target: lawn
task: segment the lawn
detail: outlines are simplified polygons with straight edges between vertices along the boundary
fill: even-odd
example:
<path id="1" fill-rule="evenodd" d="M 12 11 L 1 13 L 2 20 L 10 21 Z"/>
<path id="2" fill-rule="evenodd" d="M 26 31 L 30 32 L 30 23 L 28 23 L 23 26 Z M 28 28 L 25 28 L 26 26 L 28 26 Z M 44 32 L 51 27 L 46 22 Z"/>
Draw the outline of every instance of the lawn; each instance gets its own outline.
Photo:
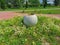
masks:
<path id="1" fill-rule="evenodd" d="M 57 10 L 51 9 L 52 10 L 46 9 L 45 10 L 41 9 L 42 10 L 36 9 L 38 10 L 24 10 L 21 12 L 27 13 L 31 13 L 42 14 L 60 14 L 60 9 L 55 9 Z"/>
<path id="2" fill-rule="evenodd" d="M 22 23 L 23 17 L 15 17 L 11 19 L 7 20 L 1 20 L 0 23 L 0 45 L 47 45 L 45 44 L 50 45 L 60 45 L 60 19 L 50 18 L 42 16 L 39 16 L 38 19 L 39 20 L 38 23 L 34 26 L 26 28 L 26 26 Z"/>
<path id="3" fill-rule="evenodd" d="M 13 8 L 9 9 L 9 8 L 4 10 L 0 10 L 1 11 L 11 11 L 18 12 L 27 13 L 31 13 L 31 12 L 39 14 L 60 14 L 60 6 L 58 7 L 59 6 L 54 7 L 56 6 L 48 6 L 45 8 L 44 9 L 41 5 L 41 7 L 33 7 L 25 9 L 26 8 L 21 8 L 15 9 Z"/>

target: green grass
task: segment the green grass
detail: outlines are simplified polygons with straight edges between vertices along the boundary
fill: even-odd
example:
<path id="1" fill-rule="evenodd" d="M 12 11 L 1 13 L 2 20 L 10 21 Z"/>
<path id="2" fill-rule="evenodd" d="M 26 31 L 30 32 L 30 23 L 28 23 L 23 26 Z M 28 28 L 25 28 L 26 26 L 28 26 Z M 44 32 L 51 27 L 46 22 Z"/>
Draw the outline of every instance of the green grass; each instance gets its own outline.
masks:
<path id="1" fill-rule="evenodd" d="M 44 10 L 40 9 L 42 10 L 24 10 L 24 13 L 31 13 L 42 14 L 60 14 L 60 9 L 55 10 L 51 9 L 53 10 L 47 10 L 49 9 L 45 10 Z M 22 10 L 22 12 L 23 12 L 23 11 Z"/>
<path id="2" fill-rule="evenodd" d="M 50 8 L 52 9 L 26 9 L 25 11 L 25 9 L 17 11 L 16 9 L 16 13 L 17 12 L 29 13 L 33 13 L 31 12 L 38 14 L 60 14 L 60 9 L 56 9 Z"/>
<path id="3" fill-rule="evenodd" d="M 8 20 L 1 20 L 0 23 L 0 45 L 45 45 L 45 43 L 47 43 L 51 45 L 59 45 L 60 43 L 60 20 L 58 19 L 54 19 L 42 16 L 38 17 L 38 19 L 39 20 L 37 24 L 34 26 L 26 28 L 25 24 L 24 26 L 22 22 L 23 18 L 24 17 L 16 17 L 12 19 Z M 59 39 L 57 39 L 58 36 Z"/>
<path id="4" fill-rule="evenodd" d="M 58 7 L 59 6 L 54 7 L 56 6 L 48 6 L 45 8 L 44 9 L 41 5 L 41 7 L 36 7 L 26 8 L 28 9 L 23 8 L 13 9 L 15 8 L 11 9 L 1 10 L 2 11 L 9 11 L 20 12 L 31 13 L 31 12 L 39 14 L 60 14 L 60 6 Z"/>

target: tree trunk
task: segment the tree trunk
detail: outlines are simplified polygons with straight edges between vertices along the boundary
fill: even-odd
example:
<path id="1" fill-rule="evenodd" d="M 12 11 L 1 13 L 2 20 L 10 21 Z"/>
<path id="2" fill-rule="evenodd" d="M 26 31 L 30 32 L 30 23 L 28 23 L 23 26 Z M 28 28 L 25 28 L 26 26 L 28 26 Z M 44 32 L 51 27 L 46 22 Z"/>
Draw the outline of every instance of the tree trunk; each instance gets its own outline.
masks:
<path id="1" fill-rule="evenodd" d="M 47 5 L 47 0 L 43 0 L 43 7 L 45 8 Z"/>

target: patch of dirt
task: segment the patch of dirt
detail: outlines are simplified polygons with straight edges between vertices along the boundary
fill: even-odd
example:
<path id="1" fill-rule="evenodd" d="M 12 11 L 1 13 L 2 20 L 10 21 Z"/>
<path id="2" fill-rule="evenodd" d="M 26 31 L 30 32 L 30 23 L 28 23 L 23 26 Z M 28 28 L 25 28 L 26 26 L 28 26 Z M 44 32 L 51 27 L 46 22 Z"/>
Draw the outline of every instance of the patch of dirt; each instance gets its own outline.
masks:
<path id="1" fill-rule="evenodd" d="M 27 15 L 25 13 L 21 13 L 11 12 L 7 11 L 9 12 L 0 12 L 0 20 L 6 20 L 12 18 L 16 16 L 22 16 Z"/>
<path id="2" fill-rule="evenodd" d="M 9 11 L 3 11 L 5 12 L 0 12 L 0 20 L 6 20 L 12 18 L 16 16 L 24 16 L 29 14 L 25 13 L 21 13 Z M 39 16 L 45 16 L 55 18 L 59 18 L 60 20 L 60 14 L 36 14 Z"/>
<path id="3" fill-rule="evenodd" d="M 16 13 L 12 12 L 0 12 L 0 20 L 7 19 L 14 17 L 15 14 L 16 16 Z"/>
<path id="4" fill-rule="evenodd" d="M 60 14 L 36 14 L 39 16 L 44 16 L 53 18 L 57 18 L 60 19 Z"/>
<path id="5" fill-rule="evenodd" d="M 41 38 L 42 44 L 43 45 L 50 45 L 50 43 L 46 41 L 45 37 L 43 37 Z"/>
<path id="6" fill-rule="evenodd" d="M 57 36 L 56 38 L 58 45 L 60 45 L 60 36 Z"/>
<path id="7" fill-rule="evenodd" d="M 60 40 L 60 37 L 59 36 L 55 38 L 58 40 Z"/>

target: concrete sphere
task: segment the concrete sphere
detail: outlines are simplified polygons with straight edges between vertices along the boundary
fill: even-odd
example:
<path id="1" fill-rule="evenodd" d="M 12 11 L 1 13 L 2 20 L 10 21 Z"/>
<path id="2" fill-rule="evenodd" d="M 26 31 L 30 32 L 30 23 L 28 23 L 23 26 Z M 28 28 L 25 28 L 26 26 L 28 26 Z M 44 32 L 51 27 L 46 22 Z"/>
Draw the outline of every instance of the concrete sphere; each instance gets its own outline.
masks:
<path id="1" fill-rule="evenodd" d="M 24 16 L 24 21 L 23 19 L 24 24 L 28 26 L 32 26 L 36 24 L 37 24 L 38 20 L 37 16 L 35 15 L 32 15 L 28 16 Z"/>

